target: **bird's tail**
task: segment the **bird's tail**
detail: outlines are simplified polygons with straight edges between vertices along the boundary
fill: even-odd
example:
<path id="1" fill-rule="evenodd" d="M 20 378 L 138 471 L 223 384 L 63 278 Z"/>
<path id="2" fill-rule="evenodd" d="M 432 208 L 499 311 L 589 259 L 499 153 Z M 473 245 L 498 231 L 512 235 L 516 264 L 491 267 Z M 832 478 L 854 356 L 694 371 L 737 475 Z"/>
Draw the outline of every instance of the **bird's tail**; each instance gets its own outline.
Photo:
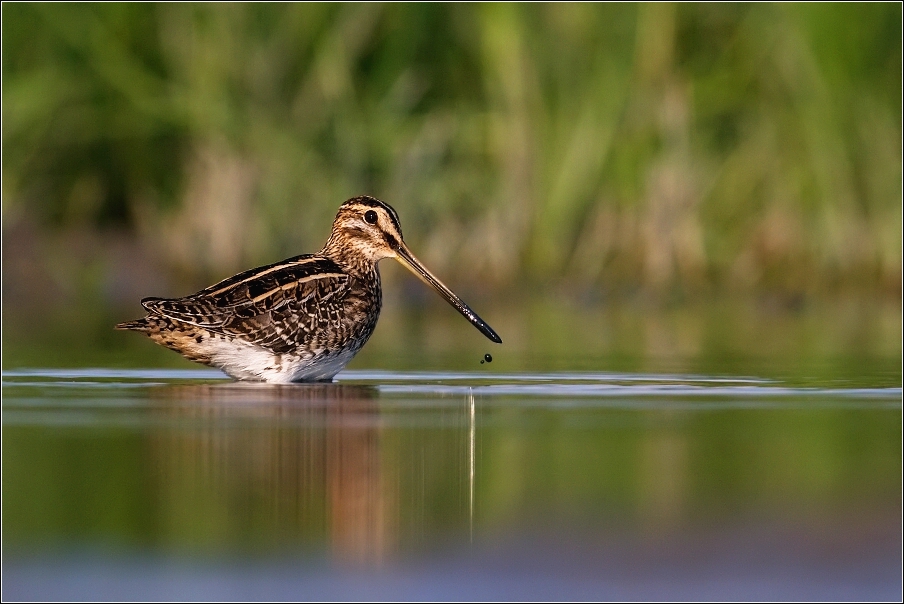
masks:
<path id="1" fill-rule="evenodd" d="M 146 316 L 145 318 L 120 323 L 115 325 L 115 329 L 121 330 L 125 330 L 148 331 L 150 328 L 150 324 Z"/>

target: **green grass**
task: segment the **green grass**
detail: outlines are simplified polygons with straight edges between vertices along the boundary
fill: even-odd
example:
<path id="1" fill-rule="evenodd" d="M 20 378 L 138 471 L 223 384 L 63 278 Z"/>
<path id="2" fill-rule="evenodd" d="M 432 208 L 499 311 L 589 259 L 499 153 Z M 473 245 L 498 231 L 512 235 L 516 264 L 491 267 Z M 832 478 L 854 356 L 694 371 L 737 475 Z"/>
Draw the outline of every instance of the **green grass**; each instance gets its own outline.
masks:
<path id="1" fill-rule="evenodd" d="M 690 296 L 719 292 L 777 291 L 792 296 L 829 295 L 848 289 L 901 300 L 901 6 L 886 4 L 605 5 L 391 4 L 208 5 L 180 4 L 3 4 L 3 233 L 29 223 L 50 240 L 75 230 L 126 232 L 138 250 L 154 255 L 170 270 L 200 281 L 319 247 L 341 200 L 365 192 L 385 199 L 399 209 L 407 239 L 428 265 L 447 279 L 503 290 L 524 285 Z"/>

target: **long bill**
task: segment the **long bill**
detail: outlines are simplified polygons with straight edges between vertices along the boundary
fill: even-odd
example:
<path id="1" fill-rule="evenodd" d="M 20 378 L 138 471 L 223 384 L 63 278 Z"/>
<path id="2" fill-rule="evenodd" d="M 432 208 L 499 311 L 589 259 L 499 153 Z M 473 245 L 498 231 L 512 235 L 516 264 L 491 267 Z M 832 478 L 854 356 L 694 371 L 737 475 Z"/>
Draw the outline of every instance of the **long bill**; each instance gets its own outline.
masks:
<path id="1" fill-rule="evenodd" d="M 419 262 L 410 251 L 405 243 L 400 240 L 396 253 L 396 258 L 407 268 L 423 281 L 434 288 L 447 302 L 455 308 L 482 333 L 489 339 L 497 343 L 502 343 L 500 336 L 464 302 Z"/>

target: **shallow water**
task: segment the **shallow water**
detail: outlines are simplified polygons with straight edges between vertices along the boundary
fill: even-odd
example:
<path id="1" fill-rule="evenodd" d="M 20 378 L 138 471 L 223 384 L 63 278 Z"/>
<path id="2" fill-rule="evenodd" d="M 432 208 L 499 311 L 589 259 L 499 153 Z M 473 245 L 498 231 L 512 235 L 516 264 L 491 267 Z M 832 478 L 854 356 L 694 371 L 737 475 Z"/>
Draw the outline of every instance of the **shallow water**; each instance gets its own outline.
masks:
<path id="1" fill-rule="evenodd" d="M 901 592 L 901 387 L 844 383 L 795 385 L 776 379 L 696 375 L 593 373 L 493 373 L 483 367 L 479 373 L 344 371 L 335 383 L 278 387 L 235 383 L 209 370 L 16 370 L 3 373 L 3 599 L 334 599 L 899 599 Z"/>

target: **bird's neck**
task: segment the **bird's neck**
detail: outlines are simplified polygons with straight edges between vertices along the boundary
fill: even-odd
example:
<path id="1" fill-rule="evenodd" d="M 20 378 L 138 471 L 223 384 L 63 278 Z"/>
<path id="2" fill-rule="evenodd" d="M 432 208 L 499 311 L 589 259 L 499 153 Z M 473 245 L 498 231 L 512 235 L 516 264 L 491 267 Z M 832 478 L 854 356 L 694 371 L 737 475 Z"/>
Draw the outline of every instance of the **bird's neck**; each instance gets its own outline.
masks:
<path id="1" fill-rule="evenodd" d="M 361 249 L 350 242 L 347 238 L 331 236 L 318 254 L 330 259 L 350 274 L 365 277 L 377 274 L 376 261 L 372 259 Z"/>

